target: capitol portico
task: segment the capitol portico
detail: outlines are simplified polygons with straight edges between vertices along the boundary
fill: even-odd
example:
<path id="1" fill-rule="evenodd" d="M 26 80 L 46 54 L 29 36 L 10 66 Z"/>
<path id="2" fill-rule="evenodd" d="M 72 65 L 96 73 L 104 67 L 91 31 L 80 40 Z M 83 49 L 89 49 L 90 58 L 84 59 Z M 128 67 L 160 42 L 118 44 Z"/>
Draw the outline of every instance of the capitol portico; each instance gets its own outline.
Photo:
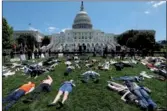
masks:
<path id="1" fill-rule="evenodd" d="M 61 49 L 63 50 L 74 51 L 78 50 L 78 46 L 81 45 L 79 46 L 85 45 L 86 47 L 86 51 L 92 51 L 95 49 L 102 50 L 103 48 L 107 46 L 109 50 L 110 49 L 114 49 L 114 51 L 117 44 L 116 40 L 114 39 L 115 37 L 116 36 L 112 33 L 106 33 L 100 30 L 93 29 L 93 25 L 91 22 L 91 20 L 84 8 L 84 5 L 82 1 L 79 13 L 78 12 L 75 18 L 71 29 L 66 30 L 63 32 L 52 34 L 51 43 L 43 49 L 47 50 L 56 51 L 57 51 Z"/>

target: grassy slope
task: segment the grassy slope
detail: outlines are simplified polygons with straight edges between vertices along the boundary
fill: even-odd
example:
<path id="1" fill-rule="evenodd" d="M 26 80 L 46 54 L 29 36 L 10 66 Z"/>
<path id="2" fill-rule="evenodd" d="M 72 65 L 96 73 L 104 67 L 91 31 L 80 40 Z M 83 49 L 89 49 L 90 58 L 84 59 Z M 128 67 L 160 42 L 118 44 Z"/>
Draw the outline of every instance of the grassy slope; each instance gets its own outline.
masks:
<path id="1" fill-rule="evenodd" d="M 54 72 L 52 72 L 48 73 L 52 76 L 54 81 L 52 85 L 52 91 L 48 94 L 47 95 L 41 94 L 41 100 L 34 101 L 34 102 L 30 104 L 26 104 L 22 103 L 22 100 L 26 97 L 23 97 L 12 107 L 10 111 L 56 111 L 55 107 L 47 108 L 46 105 L 52 101 L 57 93 L 58 89 L 63 81 L 71 79 L 74 79 L 77 86 L 73 90 L 73 91 L 70 95 L 68 100 L 66 103 L 65 107 L 59 110 L 62 111 L 137 111 L 141 110 L 134 105 L 131 105 L 127 104 L 120 100 L 121 96 L 116 93 L 116 92 L 109 90 L 106 88 L 107 82 L 109 76 L 117 77 L 125 75 L 135 75 L 139 74 L 142 70 L 145 70 L 149 72 L 149 70 L 145 68 L 146 67 L 140 64 L 139 64 L 134 68 L 125 68 L 121 71 L 116 71 L 114 67 L 112 65 L 112 70 L 104 72 L 105 71 L 98 71 L 101 75 L 101 79 L 99 84 L 95 84 L 90 81 L 89 83 L 85 84 L 81 83 L 81 82 L 78 76 L 82 73 L 86 71 L 86 69 L 78 70 L 75 71 L 70 74 L 70 76 L 66 77 L 62 76 L 65 69 L 65 66 L 62 62 L 60 65 L 56 67 Z M 166 106 L 167 101 L 166 88 L 166 82 L 162 82 L 154 79 L 145 79 L 145 81 L 141 83 L 152 90 L 151 96 L 153 99 L 158 105 L 158 106 L 162 107 Z M 20 73 L 19 72 L 14 76 L 12 76 L 8 78 L 3 78 L 3 97 L 7 95 L 11 90 L 19 86 L 20 85 L 29 81 L 34 81 L 37 85 L 45 78 L 47 74 L 45 74 L 39 77 L 35 80 L 36 79 L 29 79 Z"/>

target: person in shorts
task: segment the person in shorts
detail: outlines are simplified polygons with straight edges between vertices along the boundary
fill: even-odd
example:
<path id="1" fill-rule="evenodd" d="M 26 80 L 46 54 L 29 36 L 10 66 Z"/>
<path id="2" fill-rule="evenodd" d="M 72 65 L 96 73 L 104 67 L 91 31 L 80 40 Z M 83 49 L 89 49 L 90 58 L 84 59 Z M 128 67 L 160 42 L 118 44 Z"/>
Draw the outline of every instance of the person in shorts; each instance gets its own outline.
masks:
<path id="1" fill-rule="evenodd" d="M 77 86 L 73 83 L 73 80 L 69 80 L 71 81 L 65 81 L 61 86 L 59 89 L 58 93 L 55 98 L 53 102 L 47 106 L 55 106 L 57 102 L 58 102 L 60 106 L 56 108 L 61 108 L 64 104 L 65 102 L 68 98 L 70 92 L 72 92 L 73 87 Z M 62 102 L 59 101 L 59 100 L 62 94 L 63 95 L 64 94 Z"/>

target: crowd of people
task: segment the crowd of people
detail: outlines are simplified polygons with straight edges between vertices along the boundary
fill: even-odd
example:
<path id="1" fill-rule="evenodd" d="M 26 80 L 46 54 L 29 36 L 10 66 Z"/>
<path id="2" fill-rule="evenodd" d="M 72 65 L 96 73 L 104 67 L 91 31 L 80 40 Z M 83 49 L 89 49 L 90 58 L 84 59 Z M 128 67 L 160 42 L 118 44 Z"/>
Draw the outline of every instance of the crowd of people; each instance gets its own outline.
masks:
<path id="1" fill-rule="evenodd" d="M 94 56 L 99 55 L 105 58 L 109 56 L 111 56 L 113 58 L 117 57 L 115 56 L 120 56 L 120 59 L 123 60 L 126 56 L 130 56 L 132 58 L 136 56 L 136 55 L 139 56 L 143 57 L 150 56 L 154 56 L 155 52 L 153 51 L 149 51 L 145 49 L 139 50 L 135 50 L 137 49 L 124 47 L 119 46 L 119 48 L 114 49 L 110 49 L 106 46 L 100 50 L 95 47 L 94 48 L 93 53 L 92 51 L 93 55 Z M 51 56 L 51 54 L 54 54 L 58 52 L 51 52 L 51 50 L 43 51 L 40 49 L 35 49 L 34 51 L 30 49 L 25 50 L 27 51 L 23 50 L 20 50 L 20 51 L 16 53 L 19 54 L 21 58 L 21 55 L 27 56 L 28 61 L 29 60 L 31 59 L 35 59 L 47 57 Z M 87 52 L 91 53 L 90 52 L 89 50 L 88 52 L 85 45 L 80 45 L 79 47 L 78 45 L 78 50 L 73 52 L 73 53 L 77 53 L 81 55 Z M 15 50 L 11 50 L 10 55 L 9 53 L 10 57 L 13 58 L 15 57 L 16 52 Z M 7 56 L 8 54 L 6 51 L 3 51 L 3 57 Z M 165 57 L 167 56 L 165 52 L 160 54 L 164 55 L 162 56 Z"/>
<path id="2" fill-rule="evenodd" d="M 154 69 L 154 73 L 158 73 L 158 77 L 153 75 L 147 74 L 143 72 L 138 75 L 130 76 L 122 76 L 117 78 L 111 77 L 109 82 L 108 80 L 108 82 L 107 86 L 111 89 L 118 92 L 121 96 L 122 94 L 121 100 L 122 100 L 129 103 L 133 103 L 137 105 L 141 108 L 145 110 L 153 111 L 157 109 L 158 107 L 157 105 L 152 99 L 149 95 L 152 91 L 150 89 L 143 86 L 138 85 L 138 83 L 144 81 L 144 78 L 163 77 L 165 81 L 167 78 L 167 73 L 162 71 L 166 71 L 164 66 L 165 62 L 165 60 L 161 59 L 157 59 L 153 61 L 155 59 L 146 59 L 145 61 L 140 57 L 134 55 L 136 54 L 132 51 L 130 54 L 130 58 L 132 58 L 128 61 L 123 60 L 128 56 L 125 55 L 127 55 L 125 51 L 123 51 L 122 55 L 118 55 L 120 56 L 121 61 L 117 61 L 112 58 L 110 61 L 100 61 L 95 59 L 91 59 L 88 57 L 80 57 L 77 55 L 71 56 L 67 55 L 64 63 L 66 66 L 66 68 L 64 72 L 64 76 L 68 76 L 74 71 L 77 69 L 82 69 L 84 68 L 88 70 L 82 74 L 80 74 L 80 79 L 83 83 L 87 83 L 91 80 L 95 83 L 99 83 L 101 75 L 93 70 L 101 70 L 106 71 L 111 70 L 111 65 L 113 65 L 117 71 L 121 71 L 124 67 L 131 67 L 131 68 L 135 67 L 135 64 L 141 63 L 146 65 L 146 67 Z M 8 110 L 14 104 L 23 96 L 27 95 L 25 99 L 22 101 L 26 104 L 32 102 L 39 98 L 40 98 L 40 94 L 43 92 L 47 94 L 52 91 L 51 86 L 54 81 L 51 76 L 48 75 L 46 79 L 45 79 L 36 87 L 35 88 L 36 84 L 34 82 L 30 81 L 27 83 L 22 85 L 7 96 L 7 97 L 3 98 L 3 104 L 7 103 L 7 105 L 4 105 L 3 110 Z M 42 62 L 43 63 L 38 63 L 34 65 L 24 65 L 24 66 L 23 70 L 25 74 L 35 78 L 45 72 L 48 72 L 54 70 L 54 67 L 58 65 L 61 61 L 57 59 L 51 58 L 47 58 L 47 59 Z M 73 89 L 76 85 L 74 81 L 75 80 L 67 80 L 69 81 L 65 81 L 61 84 L 57 94 L 55 98 L 51 103 L 47 105 L 48 107 L 55 106 L 59 109 L 63 107 L 65 103 Z M 50 56 L 48 52 L 47 51 L 48 55 L 46 53 L 42 53 L 40 51 L 36 51 L 35 53 L 34 51 L 34 59 L 40 57 L 44 54 L 46 56 Z M 28 59 L 33 59 L 32 55 L 33 55 L 31 51 L 27 51 L 28 57 Z M 107 48 L 104 51 L 104 57 L 106 57 L 107 52 Z M 118 83 L 114 81 L 123 81 L 123 83 Z M 63 94 L 63 98 L 60 102 L 60 98 Z M 159 73 L 155 68 L 159 69 Z M 22 51 L 20 54 L 24 54 Z M 113 54 L 112 57 L 116 57 Z M 28 95 L 26 94 L 31 93 Z M 151 65 L 149 64 L 152 63 Z"/>

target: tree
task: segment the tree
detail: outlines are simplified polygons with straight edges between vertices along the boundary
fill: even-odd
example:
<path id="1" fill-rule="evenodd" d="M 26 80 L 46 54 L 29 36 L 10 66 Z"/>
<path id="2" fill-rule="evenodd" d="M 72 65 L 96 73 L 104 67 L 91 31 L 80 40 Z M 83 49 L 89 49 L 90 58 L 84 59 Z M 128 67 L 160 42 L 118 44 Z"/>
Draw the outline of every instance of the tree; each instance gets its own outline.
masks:
<path id="1" fill-rule="evenodd" d="M 134 39 L 133 38 L 129 38 L 126 43 L 126 46 L 131 48 L 135 48 Z"/>
<path id="2" fill-rule="evenodd" d="M 163 45 L 167 45 L 167 40 L 162 40 L 161 44 Z"/>
<path id="3" fill-rule="evenodd" d="M 163 48 L 160 44 L 156 43 L 155 42 L 154 50 L 156 51 L 160 51 L 161 48 Z"/>
<path id="4" fill-rule="evenodd" d="M 133 35 L 137 32 L 133 30 L 128 30 L 130 31 L 127 31 L 119 35 L 118 34 L 117 40 L 120 45 L 126 45 L 129 38 L 131 38 L 135 36 Z"/>
<path id="5" fill-rule="evenodd" d="M 125 45 L 131 48 L 141 49 L 146 48 L 148 51 L 148 49 L 150 50 L 154 48 L 155 42 L 155 31 L 153 30 L 130 30 L 128 31 L 127 31 L 121 34 L 117 37 L 117 40 L 120 45 Z"/>
<path id="6" fill-rule="evenodd" d="M 29 49 L 34 50 L 34 46 L 37 46 L 37 42 L 35 37 L 33 35 L 29 34 L 24 34 L 20 35 L 17 39 L 18 44 L 22 47 L 19 48 L 23 48 L 27 47 Z"/>
<path id="7" fill-rule="evenodd" d="M 142 48 L 143 49 L 144 48 L 148 50 L 152 50 L 155 44 L 155 40 L 154 35 L 155 37 L 155 31 L 139 31 L 139 33 L 137 33 L 133 39 L 134 39 L 135 48 L 137 49 Z"/>
<path id="8" fill-rule="evenodd" d="M 46 46 L 46 45 L 50 44 L 50 38 L 47 36 L 45 36 L 42 41 L 42 46 Z"/>
<path id="9" fill-rule="evenodd" d="M 4 17 L 2 20 L 2 45 L 3 49 L 10 49 L 12 47 L 13 41 L 14 40 L 12 34 L 13 36 L 13 28 L 10 26 L 9 25 L 6 19 Z"/>

